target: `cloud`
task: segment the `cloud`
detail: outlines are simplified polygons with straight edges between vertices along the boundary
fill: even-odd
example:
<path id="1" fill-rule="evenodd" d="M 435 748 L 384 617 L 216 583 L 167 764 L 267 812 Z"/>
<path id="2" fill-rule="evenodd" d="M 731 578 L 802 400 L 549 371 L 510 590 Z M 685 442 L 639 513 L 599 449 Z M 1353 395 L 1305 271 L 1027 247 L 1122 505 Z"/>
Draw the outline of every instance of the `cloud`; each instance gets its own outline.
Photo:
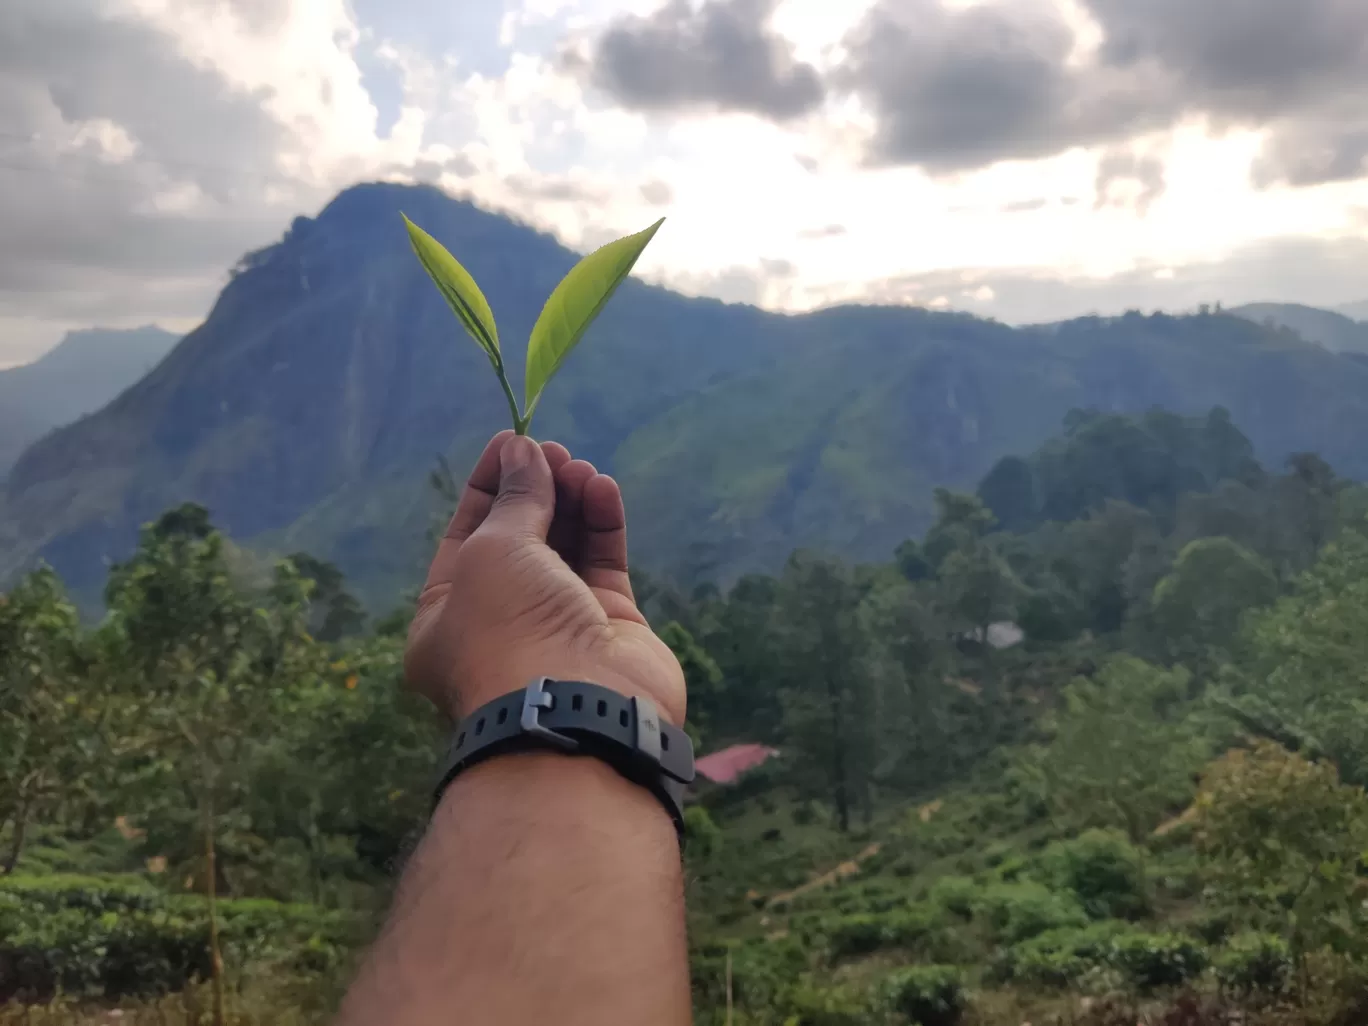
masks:
<path id="1" fill-rule="evenodd" d="M 1043 197 L 1011 201 L 998 207 L 999 213 L 1006 214 L 1025 213 L 1038 211 L 1047 206 L 1049 201 Z"/>
<path id="2" fill-rule="evenodd" d="M 848 228 L 841 224 L 829 224 L 824 226 L 800 231 L 798 235 L 800 239 L 809 240 L 814 240 L 838 237 L 848 234 Z"/>
<path id="3" fill-rule="evenodd" d="M 1100 66 L 1118 71 L 1153 75 L 1165 88 L 1156 105 L 1204 114 L 1216 121 L 1258 125 L 1268 128 L 1269 137 L 1255 173 L 1257 183 L 1305 185 L 1362 177 L 1368 170 L 1368 5 L 1347 0 L 1210 0 L 1198 4 L 1183 0 L 1083 0 L 1105 36 L 1097 57 Z"/>
<path id="4" fill-rule="evenodd" d="M 1073 34 L 1054 6 L 1046 0 L 1019 0 L 950 8 L 935 0 L 880 0 L 845 40 L 849 59 L 834 73 L 837 85 L 860 96 L 875 114 L 875 128 L 869 144 L 869 159 L 876 164 L 916 164 L 938 174 L 970 169 L 1006 159 L 1044 157 L 1098 134 L 1123 134 L 1135 119 L 1135 107 L 1123 93 L 1082 94 L 1067 61 L 1074 46 Z"/>
<path id="5" fill-rule="evenodd" d="M 791 261 L 780 258 L 762 258 L 759 263 L 762 271 L 768 278 L 794 278 L 798 273 L 798 266 Z"/>
<path id="6" fill-rule="evenodd" d="M 934 299 L 952 295 L 960 297 L 952 306 L 973 309 L 973 301 L 992 302 L 992 315 L 1011 324 L 1052 322 L 1092 314 L 1111 316 L 1130 310 L 1183 312 L 1219 302 L 1228 307 L 1256 301 L 1295 301 L 1329 308 L 1343 304 L 1364 292 L 1362 268 L 1368 264 L 1368 240 L 1346 236 L 1338 239 L 1276 238 L 1245 246 L 1219 259 L 1172 267 L 1143 266 L 1112 276 L 1088 278 L 1037 269 L 953 269 L 891 277 L 869 284 L 862 298 L 871 302 L 934 305 Z"/>
<path id="7" fill-rule="evenodd" d="M 783 122 L 809 113 L 821 103 L 824 93 L 821 77 L 812 65 L 795 60 L 790 45 L 768 27 L 775 0 L 706 0 L 696 12 L 687 0 L 671 0 L 649 17 L 629 16 L 616 20 L 596 40 L 590 62 L 592 81 L 626 108 L 643 111 L 703 110 L 749 112 Z"/>
<path id="8" fill-rule="evenodd" d="M 261 97 L 178 55 L 167 34 L 133 17 L 101 15 L 95 4 L 19 0 L 0 20 L 0 209 L 5 241 L 0 247 L 0 314 L 46 317 L 60 323 L 87 322 L 92 313 L 140 320 L 201 314 L 213 285 L 241 252 L 266 240 L 293 211 L 314 197 L 280 170 L 275 157 L 289 146 L 288 128 L 265 111 Z"/>
<path id="9" fill-rule="evenodd" d="M 653 179 L 642 184 L 639 189 L 641 197 L 649 204 L 653 206 L 666 206 L 674 199 L 674 190 L 668 183 L 658 179 Z"/>
<path id="10" fill-rule="evenodd" d="M 1104 152 L 1099 160 L 1095 189 L 1095 210 L 1113 206 L 1129 207 L 1143 217 L 1155 201 L 1163 195 L 1166 187 L 1165 166 L 1162 160 L 1156 157 L 1122 149 L 1115 149 Z"/>
<path id="11" fill-rule="evenodd" d="M 1368 175 L 1368 4 L 1345 0 L 1008 0 L 951 3 L 946 0 L 875 0 L 836 48 L 841 62 L 822 70 L 796 60 L 792 45 L 769 26 L 774 0 L 708 0 L 696 9 L 686 0 L 671 0 L 652 15 L 621 18 L 599 37 L 591 65 L 595 79 L 621 104 L 640 111 L 741 110 L 783 121 L 814 111 L 827 95 L 837 102 L 830 117 L 848 118 L 843 100 L 854 97 L 870 118 L 863 151 L 873 166 L 916 166 L 936 175 L 950 175 L 1006 161 L 1043 159 L 1079 147 L 1110 147 L 1198 120 L 1219 132 L 1232 128 L 1264 129 L 1268 136 L 1252 174 L 1259 187 L 1353 180 Z"/>

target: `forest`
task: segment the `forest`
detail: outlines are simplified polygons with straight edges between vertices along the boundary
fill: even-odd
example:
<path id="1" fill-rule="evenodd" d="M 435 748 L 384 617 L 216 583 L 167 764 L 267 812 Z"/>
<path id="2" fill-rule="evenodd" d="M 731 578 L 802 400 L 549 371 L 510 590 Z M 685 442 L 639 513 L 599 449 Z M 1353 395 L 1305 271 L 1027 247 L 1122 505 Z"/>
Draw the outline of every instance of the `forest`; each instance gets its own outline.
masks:
<path id="1" fill-rule="evenodd" d="M 730 786 L 700 786 L 687 814 L 686 880 L 696 1021 L 702 1026 L 926 1026 L 1294 1024 L 1350 1026 L 1368 1019 L 1368 492 L 1309 451 L 1267 468 L 1224 408 L 1196 417 L 1075 410 L 1041 448 L 999 461 L 972 492 L 936 491 L 936 522 L 881 563 L 850 565 L 817 551 L 795 551 L 780 573 L 718 583 L 634 572 L 638 601 L 686 669 L 694 743 L 704 754 L 739 742 L 772 745 L 780 754 Z M 272 561 L 225 538 L 203 507 L 182 504 L 147 524 L 131 557 L 109 568 L 100 618 L 83 617 L 51 568 L 33 569 L 0 598 L 0 1024 L 326 1023 L 428 814 L 442 723 L 400 683 L 408 609 L 369 617 L 336 567 L 302 552 Z"/>

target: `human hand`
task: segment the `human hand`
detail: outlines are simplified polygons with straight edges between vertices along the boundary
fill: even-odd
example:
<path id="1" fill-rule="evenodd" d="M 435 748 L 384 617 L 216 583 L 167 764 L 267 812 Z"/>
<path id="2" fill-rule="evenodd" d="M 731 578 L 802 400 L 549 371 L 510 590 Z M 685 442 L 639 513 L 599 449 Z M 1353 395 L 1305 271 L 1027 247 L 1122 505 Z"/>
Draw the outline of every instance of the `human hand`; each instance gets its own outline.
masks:
<path id="1" fill-rule="evenodd" d="M 648 696 L 671 723 L 683 724 L 686 702 L 684 675 L 673 652 L 655 635 L 636 606 L 628 576 L 625 511 L 618 483 L 554 442 L 539 444 L 506 430 L 494 436 L 477 462 L 432 564 L 409 634 L 404 666 L 408 682 L 454 720 L 540 676 L 595 683 L 627 694 Z"/>

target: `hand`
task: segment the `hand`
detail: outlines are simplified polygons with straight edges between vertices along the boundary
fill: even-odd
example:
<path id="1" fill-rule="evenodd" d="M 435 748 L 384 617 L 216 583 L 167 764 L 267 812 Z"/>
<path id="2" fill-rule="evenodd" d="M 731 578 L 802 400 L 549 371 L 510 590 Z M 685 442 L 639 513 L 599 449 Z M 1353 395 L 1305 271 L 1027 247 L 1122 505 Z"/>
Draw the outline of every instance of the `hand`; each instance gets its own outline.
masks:
<path id="1" fill-rule="evenodd" d="M 432 564 L 409 634 L 405 663 L 407 680 L 455 721 L 499 696 L 521 689 L 537 676 L 586 681 L 653 700 L 670 723 L 683 724 L 686 701 L 684 675 L 673 652 L 654 634 L 636 605 L 629 581 L 624 506 L 618 483 L 554 442 L 539 444 L 505 430 L 491 440 L 474 468 Z"/>

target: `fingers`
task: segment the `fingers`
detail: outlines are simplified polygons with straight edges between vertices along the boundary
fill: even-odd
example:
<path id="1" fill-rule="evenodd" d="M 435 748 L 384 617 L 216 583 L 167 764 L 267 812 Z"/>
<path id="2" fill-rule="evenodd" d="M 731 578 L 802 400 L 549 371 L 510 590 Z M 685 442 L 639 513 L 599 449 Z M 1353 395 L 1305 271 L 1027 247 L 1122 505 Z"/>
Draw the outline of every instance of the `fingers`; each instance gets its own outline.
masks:
<path id="1" fill-rule="evenodd" d="M 557 442 L 550 441 L 541 443 L 542 450 L 552 471 L 553 477 L 558 473 L 563 466 L 571 460 L 571 455 L 566 447 Z"/>
<path id="2" fill-rule="evenodd" d="M 584 530 L 578 568 L 581 576 L 590 587 L 611 591 L 633 602 L 628 568 L 625 509 L 620 489 L 615 480 L 606 475 L 598 474 L 584 483 L 582 505 Z"/>
<path id="3" fill-rule="evenodd" d="M 593 465 L 581 460 L 570 460 L 555 473 L 556 489 L 556 511 L 548 537 L 548 545 L 572 568 L 578 566 L 583 530 L 582 501 L 584 484 L 595 475 L 596 471 Z"/>
<path id="4" fill-rule="evenodd" d="M 500 475 L 497 495 L 487 516 L 477 529 L 482 533 L 486 531 L 545 542 L 555 511 L 556 494 L 551 466 L 541 446 L 525 436 L 514 436 L 505 441 L 500 453 Z"/>
<path id="5" fill-rule="evenodd" d="M 503 445 L 515 433 L 511 429 L 498 432 L 490 441 L 477 461 L 464 488 L 456 510 L 450 522 L 431 565 L 424 590 L 442 583 L 450 583 L 454 558 L 461 544 L 485 519 L 493 505 L 498 492 L 500 476 L 500 455 Z"/>

